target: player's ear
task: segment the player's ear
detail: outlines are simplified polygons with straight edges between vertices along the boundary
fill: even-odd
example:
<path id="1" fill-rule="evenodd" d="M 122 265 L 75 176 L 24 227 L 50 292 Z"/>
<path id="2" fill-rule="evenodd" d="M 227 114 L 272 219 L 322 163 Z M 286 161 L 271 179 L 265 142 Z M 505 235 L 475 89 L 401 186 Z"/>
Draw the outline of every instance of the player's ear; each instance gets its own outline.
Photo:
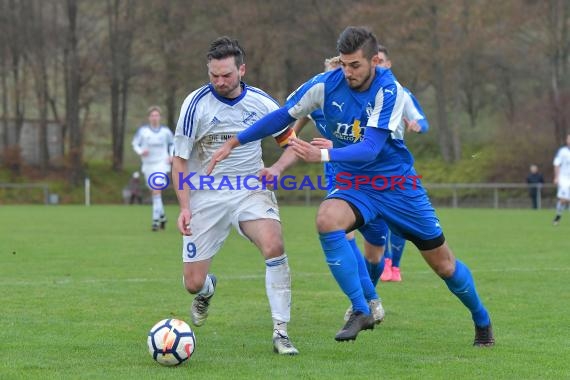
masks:
<path id="1" fill-rule="evenodd" d="M 374 67 L 380 64 L 380 57 L 379 59 L 378 54 L 374 54 L 371 60 L 371 63 L 373 67 Z"/>
<path id="2" fill-rule="evenodd" d="M 246 71 L 246 67 L 245 64 L 241 64 L 243 65 L 240 65 L 239 69 L 238 69 L 240 77 L 243 77 L 244 76 Z"/>

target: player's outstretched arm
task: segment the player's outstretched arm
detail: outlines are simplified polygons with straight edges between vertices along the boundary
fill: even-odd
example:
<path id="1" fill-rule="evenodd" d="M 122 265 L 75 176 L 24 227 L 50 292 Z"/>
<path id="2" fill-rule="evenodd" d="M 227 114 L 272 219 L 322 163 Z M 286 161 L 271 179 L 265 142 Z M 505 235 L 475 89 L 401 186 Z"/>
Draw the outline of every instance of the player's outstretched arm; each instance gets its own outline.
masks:
<path id="1" fill-rule="evenodd" d="M 304 128 L 310 120 L 311 119 L 307 116 L 304 116 L 296 121 L 293 126 L 292 128 L 296 135 L 299 135 L 300 133 Z"/>
<path id="2" fill-rule="evenodd" d="M 367 128 L 364 134 L 363 141 L 340 148 L 327 149 L 318 147 L 302 140 L 296 138 L 290 140 L 290 147 L 293 149 L 297 156 L 307 162 L 325 162 L 329 161 L 342 162 L 365 162 L 373 160 L 382 149 L 390 133 L 388 130 L 373 128 Z"/>
<path id="3" fill-rule="evenodd" d="M 217 164 L 227 158 L 235 147 L 239 146 L 240 144 L 239 140 L 234 136 L 228 140 L 219 148 L 214 152 L 206 170 L 206 174 L 209 175 L 211 174 Z"/>
<path id="4" fill-rule="evenodd" d="M 268 183 L 274 181 L 274 179 L 278 180 L 282 173 L 299 161 L 294 151 L 290 148 L 286 148 L 278 160 L 274 164 L 267 168 L 262 169 L 259 174 L 260 177 L 265 177 Z"/>
<path id="5" fill-rule="evenodd" d="M 206 171 L 206 175 L 210 175 L 218 162 L 220 162 L 229 156 L 231 150 L 240 145 L 243 145 L 263 138 L 281 131 L 287 127 L 291 123 L 296 120 L 289 115 L 287 108 L 282 107 L 266 115 L 251 126 L 230 139 L 225 143 L 214 153 Z"/>
<path id="6" fill-rule="evenodd" d="M 180 177 L 186 177 L 187 165 L 187 160 L 174 155 L 172 165 L 172 178 L 180 209 L 180 213 L 177 222 L 178 230 L 184 235 L 192 235 L 190 228 L 191 212 L 189 202 L 190 200 L 189 189 L 182 186 L 180 186 Z"/>
<path id="7" fill-rule="evenodd" d="M 333 144 L 331 140 L 324 138 L 320 137 L 316 137 L 311 141 L 311 145 L 315 146 L 320 149 L 331 149 L 333 148 Z"/>

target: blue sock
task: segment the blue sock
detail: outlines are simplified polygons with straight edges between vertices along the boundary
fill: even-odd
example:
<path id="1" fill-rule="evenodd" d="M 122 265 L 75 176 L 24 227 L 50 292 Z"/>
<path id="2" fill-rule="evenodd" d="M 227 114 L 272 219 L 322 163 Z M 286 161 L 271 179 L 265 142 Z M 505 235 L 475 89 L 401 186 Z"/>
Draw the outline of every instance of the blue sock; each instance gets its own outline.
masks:
<path id="1" fill-rule="evenodd" d="M 385 261 L 385 257 L 383 256 L 380 261 L 379 263 L 372 263 L 365 259 L 365 264 L 371 281 L 374 287 L 375 288 L 379 280 L 384 268 Z"/>
<path id="2" fill-rule="evenodd" d="M 349 243 L 346 239 L 345 231 L 339 230 L 319 234 L 321 245 L 326 257 L 326 260 L 330 270 L 341 289 L 351 301 L 354 312 L 360 311 L 370 315 L 370 310 L 364 296 L 358 273 L 357 263 Z"/>
<path id="3" fill-rule="evenodd" d="M 472 275 L 468 267 L 458 260 L 456 260 L 456 268 L 454 273 L 451 277 L 444 280 L 451 292 L 456 295 L 465 306 L 471 311 L 473 320 L 476 326 L 481 327 L 487 327 L 490 323 L 490 318 L 477 293 Z"/>
<path id="4" fill-rule="evenodd" d="M 354 255 L 356 259 L 358 266 L 358 273 L 360 281 L 363 291 L 365 299 L 368 301 L 379 298 L 368 272 L 367 267 L 365 260 L 358 247 L 355 238 L 348 241 L 352 249 Z"/>
<path id="5" fill-rule="evenodd" d="M 392 258 L 392 267 L 399 267 L 401 258 L 405 247 L 406 240 L 399 236 L 391 233 L 389 243 L 390 247 L 389 251 L 390 251 Z"/>

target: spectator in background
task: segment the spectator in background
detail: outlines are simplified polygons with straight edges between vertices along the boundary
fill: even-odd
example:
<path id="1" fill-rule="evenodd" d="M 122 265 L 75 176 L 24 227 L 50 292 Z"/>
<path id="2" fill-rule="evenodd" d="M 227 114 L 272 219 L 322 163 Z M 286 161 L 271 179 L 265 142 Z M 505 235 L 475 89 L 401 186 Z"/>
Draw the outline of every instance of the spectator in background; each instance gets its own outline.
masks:
<path id="1" fill-rule="evenodd" d="M 136 200 L 137 204 L 142 204 L 142 193 L 140 183 L 140 174 L 137 170 L 136 172 L 134 172 L 129 182 L 128 188 L 130 193 L 130 194 L 129 204 L 134 204 Z"/>
<path id="2" fill-rule="evenodd" d="M 539 187 L 544 184 L 544 180 L 543 175 L 539 173 L 537 165 L 532 164 L 530 167 L 530 172 L 527 177 L 526 180 L 529 185 L 529 195 L 531 199 L 532 203 L 532 208 L 537 210 L 538 206 L 538 201 L 540 196 Z"/>

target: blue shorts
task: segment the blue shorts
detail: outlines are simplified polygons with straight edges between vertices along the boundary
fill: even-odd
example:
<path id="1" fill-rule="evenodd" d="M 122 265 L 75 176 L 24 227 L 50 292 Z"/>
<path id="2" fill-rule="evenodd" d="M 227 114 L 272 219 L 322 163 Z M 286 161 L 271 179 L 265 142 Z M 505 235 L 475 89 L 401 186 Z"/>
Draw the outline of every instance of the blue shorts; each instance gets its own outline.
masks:
<path id="1" fill-rule="evenodd" d="M 347 189 L 335 188 L 327 195 L 326 199 L 341 199 L 350 203 L 359 210 L 363 218 L 364 224 L 368 224 L 379 218 L 383 219 L 392 232 L 418 245 L 418 241 L 431 241 L 437 238 L 443 238 L 443 233 L 438 219 L 427 194 L 418 179 L 413 187 L 411 182 L 406 182 L 403 189 L 396 187 L 392 189 L 377 190 L 370 186 L 360 186 L 357 190 L 353 187 Z"/>
<path id="2" fill-rule="evenodd" d="M 327 194 L 329 194 L 335 187 L 335 182 L 334 178 L 336 173 L 335 170 L 334 164 L 330 162 L 325 162 L 323 166 L 323 169 L 325 180 L 327 190 Z"/>
<path id="3" fill-rule="evenodd" d="M 377 218 L 366 224 L 358 228 L 358 229 L 368 243 L 377 246 L 382 247 L 386 245 L 388 238 L 389 230 L 387 225 L 385 221 L 381 218 Z"/>

